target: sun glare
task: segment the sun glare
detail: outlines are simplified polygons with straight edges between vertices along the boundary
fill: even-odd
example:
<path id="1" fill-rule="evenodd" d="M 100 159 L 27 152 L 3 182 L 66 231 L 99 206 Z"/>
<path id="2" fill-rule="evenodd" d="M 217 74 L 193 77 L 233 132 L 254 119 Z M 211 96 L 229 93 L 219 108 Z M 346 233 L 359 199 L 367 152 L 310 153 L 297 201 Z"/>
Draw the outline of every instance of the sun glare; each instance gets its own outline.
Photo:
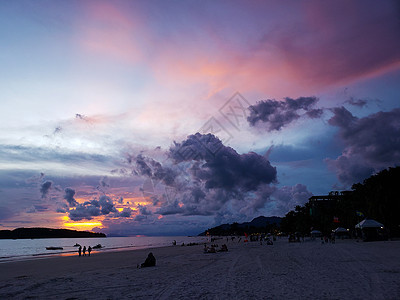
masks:
<path id="1" fill-rule="evenodd" d="M 78 223 L 64 223 L 64 226 L 69 227 L 73 227 L 79 229 L 88 229 L 88 227 L 101 227 L 104 225 L 100 222 L 80 222 Z"/>

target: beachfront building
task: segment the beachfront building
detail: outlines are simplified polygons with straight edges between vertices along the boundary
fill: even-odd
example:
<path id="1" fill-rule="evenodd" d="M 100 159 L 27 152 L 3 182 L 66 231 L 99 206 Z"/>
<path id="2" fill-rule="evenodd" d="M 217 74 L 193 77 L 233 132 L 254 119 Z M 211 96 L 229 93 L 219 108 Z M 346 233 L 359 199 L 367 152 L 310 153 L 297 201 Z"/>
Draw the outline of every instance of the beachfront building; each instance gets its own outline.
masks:
<path id="1" fill-rule="evenodd" d="M 332 191 L 327 195 L 312 196 L 309 199 L 310 214 L 313 226 L 313 227 L 319 229 L 323 234 L 327 234 L 339 226 L 347 227 L 349 226 L 348 221 L 343 219 L 343 211 L 344 207 L 343 203 L 346 203 L 346 198 L 350 196 L 352 192 L 350 191 Z"/>

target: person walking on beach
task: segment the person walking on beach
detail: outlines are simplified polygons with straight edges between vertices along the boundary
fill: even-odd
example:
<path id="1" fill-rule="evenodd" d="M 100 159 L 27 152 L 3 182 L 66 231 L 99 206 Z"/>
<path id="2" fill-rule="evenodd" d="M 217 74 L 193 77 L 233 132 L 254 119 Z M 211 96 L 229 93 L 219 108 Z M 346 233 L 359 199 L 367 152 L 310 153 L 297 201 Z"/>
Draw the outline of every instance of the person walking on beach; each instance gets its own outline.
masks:
<path id="1" fill-rule="evenodd" d="M 86 256 L 86 246 L 84 246 L 83 249 L 83 256 Z"/>
<path id="2" fill-rule="evenodd" d="M 81 256 L 82 247 L 80 246 L 79 245 L 78 252 L 79 256 Z"/>
<path id="3" fill-rule="evenodd" d="M 90 245 L 88 248 L 88 255 L 89 257 L 92 249 Z"/>

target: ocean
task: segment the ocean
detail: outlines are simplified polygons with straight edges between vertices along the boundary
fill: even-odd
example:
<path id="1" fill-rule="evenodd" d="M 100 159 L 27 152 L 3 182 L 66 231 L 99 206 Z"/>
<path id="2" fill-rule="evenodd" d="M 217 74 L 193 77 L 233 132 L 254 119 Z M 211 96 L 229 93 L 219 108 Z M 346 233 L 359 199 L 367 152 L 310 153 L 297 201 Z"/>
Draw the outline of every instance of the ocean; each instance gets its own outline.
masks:
<path id="1" fill-rule="evenodd" d="M 73 246 L 77 243 L 88 248 L 88 245 L 92 247 L 100 243 L 104 248 L 92 250 L 92 253 L 108 251 L 117 251 L 143 249 L 156 247 L 171 246 L 174 240 L 177 245 L 192 243 L 203 243 L 207 241 L 207 237 L 195 237 L 179 236 L 157 237 L 137 236 L 135 237 L 118 237 L 96 238 L 70 238 L 48 239 L 0 239 L 0 263 L 12 260 L 22 260 L 37 259 L 52 256 L 56 256 L 77 255 L 78 247 Z M 62 247 L 62 250 L 46 250 L 46 247 Z"/>

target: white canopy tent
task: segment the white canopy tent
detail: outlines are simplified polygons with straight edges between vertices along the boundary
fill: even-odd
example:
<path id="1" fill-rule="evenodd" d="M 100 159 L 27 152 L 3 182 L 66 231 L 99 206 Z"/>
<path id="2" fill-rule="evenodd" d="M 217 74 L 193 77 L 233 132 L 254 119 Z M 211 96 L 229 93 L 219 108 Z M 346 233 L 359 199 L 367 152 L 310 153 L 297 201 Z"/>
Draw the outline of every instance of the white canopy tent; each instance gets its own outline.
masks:
<path id="1" fill-rule="evenodd" d="M 334 232 L 337 233 L 347 233 L 348 231 L 348 230 L 342 227 L 339 227 L 335 229 Z"/>
<path id="2" fill-rule="evenodd" d="M 372 219 L 365 219 L 359 223 L 355 225 L 355 228 L 361 228 L 359 229 L 370 228 L 383 228 L 384 226 L 384 225 Z"/>

